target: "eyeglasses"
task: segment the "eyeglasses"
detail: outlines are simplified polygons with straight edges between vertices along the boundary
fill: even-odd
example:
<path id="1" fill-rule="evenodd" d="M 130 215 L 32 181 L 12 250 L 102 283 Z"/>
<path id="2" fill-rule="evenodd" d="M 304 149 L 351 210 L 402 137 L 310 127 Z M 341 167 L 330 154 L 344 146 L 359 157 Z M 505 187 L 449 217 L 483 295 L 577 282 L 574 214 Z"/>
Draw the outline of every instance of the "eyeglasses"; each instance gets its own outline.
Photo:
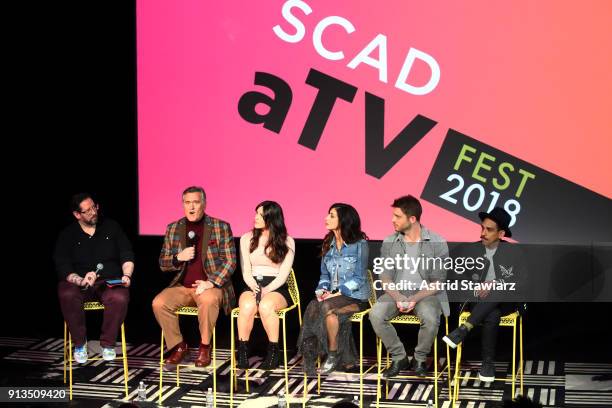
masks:
<path id="1" fill-rule="evenodd" d="M 80 214 L 89 215 L 90 215 L 97 212 L 99 209 L 99 208 L 98 204 L 96 204 L 94 205 L 88 209 L 83 211 L 79 211 Z"/>

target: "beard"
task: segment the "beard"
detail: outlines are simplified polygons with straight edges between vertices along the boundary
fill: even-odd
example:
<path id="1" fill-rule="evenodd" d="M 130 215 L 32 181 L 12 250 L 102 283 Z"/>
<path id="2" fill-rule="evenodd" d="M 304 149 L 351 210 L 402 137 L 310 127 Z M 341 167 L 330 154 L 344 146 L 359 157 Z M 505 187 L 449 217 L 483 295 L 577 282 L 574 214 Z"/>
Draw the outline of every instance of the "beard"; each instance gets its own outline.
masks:
<path id="1" fill-rule="evenodd" d="M 98 221 L 98 217 L 96 215 L 89 220 L 83 220 L 83 223 L 91 227 L 92 227 L 96 226 Z"/>
<path id="2" fill-rule="evenodd" d="M 399 227 L 398 232 L 399 232 L 404 235 L 408 234 L 412 228 L 412 224 L 408 223 L 407 224 L 400 226 Z"/>

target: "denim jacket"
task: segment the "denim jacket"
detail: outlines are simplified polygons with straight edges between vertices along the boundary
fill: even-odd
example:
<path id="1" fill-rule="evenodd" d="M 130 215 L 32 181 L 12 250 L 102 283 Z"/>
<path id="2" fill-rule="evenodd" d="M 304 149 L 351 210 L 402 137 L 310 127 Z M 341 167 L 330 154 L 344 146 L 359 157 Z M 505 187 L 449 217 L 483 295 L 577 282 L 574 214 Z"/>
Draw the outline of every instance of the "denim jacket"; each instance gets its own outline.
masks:
<path id="1" fill-rule="evenodd" d="M 321 274 L 317 289 L 322 289 L 330 291 L 337 288 L 340 292 L 343 295 L 363 301 L 367 301 L 369 297 L 371 288 L 367 276 L 367 267 L 369 252 L 367 241 L 363 239 L 353 244 L 343 244 L 340 250 L 337 249 L 335 238 L 332 241 L 330 249 L 324 256 L 321 262 Z"/>

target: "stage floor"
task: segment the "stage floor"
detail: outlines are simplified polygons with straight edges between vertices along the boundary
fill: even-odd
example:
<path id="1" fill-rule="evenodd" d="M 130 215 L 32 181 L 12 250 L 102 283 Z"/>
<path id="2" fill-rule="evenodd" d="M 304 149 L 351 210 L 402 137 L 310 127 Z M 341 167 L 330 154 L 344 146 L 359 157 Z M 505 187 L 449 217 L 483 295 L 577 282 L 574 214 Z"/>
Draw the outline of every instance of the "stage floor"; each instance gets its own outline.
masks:
<path id="1" fill-rule="evenodd" d="M 526 360 L 524 386 L 526 395 L 548 407 L 579 406 L 612 407 L 612 364 L 567 362 L 559 360 Z M 2 386 L 36 386 L 63 387 L 63 339 L 53 338 L 42 339 L 1 337 L 0 344 Z M 100 360 L 81 365 L 74 363 L 74 400 L 69 406 L 82 407 L 117 407 L 124 401 L 122 360 L 107 362 Z M 147 388 L 147 403 L 137 402 L 141 406 L 157 406 L 159 387 L 159 343 L 128 344 L 129 370 L 129 401 L 137 399 L 137 385 L 143 380 Z M 176 387 L 175 372 L 164 372 L 162 405 L 168 407 L 205 406 L 206 389 L 213 386 L 210 370 L 181 368 L 181 386 Z M 341 399 L 350 399 L 359 394 L 359 374 L 339 374 L 322 377 L 321 395 L 316 395 L 316 377 L 308 380 L 309 398 L 306 407 L 329 407 Z M 424 407 L 429 399 L 433 400 L 433 382 L 400 379 L 389 384 L 389 399 L 381 401 L 380 407 Z M 284 386 L 284 370 L 271 372 L 251 371 L 249 375 L 251 387 L 249 394 L 244 391 L 244 373 L 239 378 L 239 391 L 234 399 L 234 406 L 238 407 L 247 400 L 251 403 L 247 406 L 269 406 L 264 402 L 254 405 L 256 398 L 276 395 Z M 486 384 L 476 380 L 462 382 L 460 408 L 489 408 L 510 397 L 510 385 L 500 383 Z M 217 352 L 217 407 L 229 407 L 229 350 L 220 348 Z M 301 365 L 297 364 L 289 374 L 289 390 L 293 397 L 301 398 L 304 386 Z M 376 374 L 369 373 L 364 380 L 364 407 L 376 407 Z M 446 377 L 442 377 L 439 383 L 440 407 L 450 407 Z M 496 363 L 497 376 L 511 375 L 509 361 L 500 361 Z M 480 362 L 467 360 L 461 367 L 477 375 Z M 90 358 L 101 350 L 97 341 L 89 341 Z M 261 363 L 262 357 L 252 357 L 250 361 L 254 369 Z M 367 358 L 366 368 L 375 363 L 374 358 Z M 14 406 L 24 407 L 28 404 L 18 404 Z M 292 358 L 289 365 L 297 362 Z M 192 358 L 196 358 L 194 348 Z"/>

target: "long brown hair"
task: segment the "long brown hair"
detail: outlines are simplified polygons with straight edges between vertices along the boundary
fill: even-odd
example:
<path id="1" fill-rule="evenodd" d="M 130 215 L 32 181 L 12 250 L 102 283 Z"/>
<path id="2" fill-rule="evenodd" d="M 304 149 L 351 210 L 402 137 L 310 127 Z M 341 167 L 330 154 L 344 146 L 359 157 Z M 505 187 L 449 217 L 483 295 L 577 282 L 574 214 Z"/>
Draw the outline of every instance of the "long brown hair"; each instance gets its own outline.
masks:
<path id="1" fill-rule="evenodd" d="M 345 243 L 350 244 L 360 241 L 362 239 L 368 239 L 367 235 L 361 230 L 361 223 L 359 215 L 355 208 L 348 204 L 342 203 L 335 203 L 330 206 L 328 213 L 333 209 L 335 209 L 338 216 L 338 224 L 340 228 L 340 235 Z M 320 256 L 324 256 L 329 250 L 335 235 L 333 231 L 329 231 L 324 238 Z"/>
<path id="2" fill-rule="evenodd" d="M 278 264 L 282 262 L 289 250 L 289 248 L 286 243 L 287 237 L 287 232 L 282 209 L 279 204 L 273 201 L 264 201 L 256 206 L 255 210 L 262 207 L 263 213 L 263 217 L 265 224 L 269 231 L 269 237 L 264 250 L 264 254 L 273 262 Z M 251 254 L 258 246 L 263 229 L 253 228 L 249 250 Z"/>

